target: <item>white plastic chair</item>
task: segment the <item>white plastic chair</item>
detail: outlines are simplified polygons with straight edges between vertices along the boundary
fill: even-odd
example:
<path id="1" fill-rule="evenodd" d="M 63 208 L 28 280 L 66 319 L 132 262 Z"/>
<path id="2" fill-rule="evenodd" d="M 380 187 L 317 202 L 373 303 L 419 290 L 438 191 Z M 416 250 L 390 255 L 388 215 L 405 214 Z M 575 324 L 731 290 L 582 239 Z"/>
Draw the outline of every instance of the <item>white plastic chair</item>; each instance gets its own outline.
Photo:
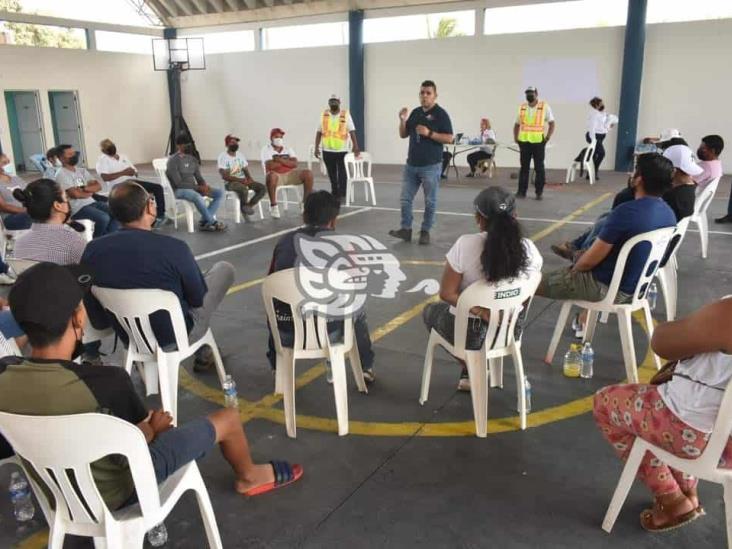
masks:
<path id="1" fill-rule="evenodd" d="M 92 241 L 94 232 L 95 222 L 91 220 L 87 219 L 81 219 L 75 221 L 80 224 L 84 227 L 84 231 L 83 236 L 87 243 Z"/>
<path id="2" fill-rule="evenodd" d="M 676 317 L 678 286 L 678 277 L 677 272 L 678 264 L 676 258 L 679 248 L 685 236 L 691 217 L 686 217 L 679 221 L 673 234 L 663 261 L 660 266 L 656 274 L 664 297 L 667 321 L 672 321 Z"/>
<path id="3" fill-rule="evenodd" d="M 12 241 L 16 240 L 28 232 L 30 230 L 14 230 L 14 231 L 6 229 L 0 216 L 0 257 L 3 261 L 12 250 Z"/>
<path id="4" fill-rule="evenodd" d="M 26 270 L 37 263 L 37 261 L 10 257 L 7 257 L 5 261 L 16 275 L 20 275 Z"/>
<path id="5" fill-rule="evenodd" d="M 48 549 L 62 549 L 66 534 L 94 538 L 95 547 L 111 549 L 142 548 L 146 532 L 164 520 L 184 493 L 190 489 L 195 492 L 205 529 L 209 547 L 218 549 L 223 547 L 210 498 L 195 461 L 186 464 L 158 486 L 144 434 L 134 425 L 111 415 L 93 413 L 56 416 L 27 416 L 0 412 L 0 429 L 18 455 L 25 460 L 22 466 L 49 525 Z M 127 460 L 139 503 L 114 511 L 109 509 L 100 495 L 91 471 L 92 463 L 109 455 L 122 455 Z M 44 488 L 54 497 L 50 501 Z"/>
<path id="6" fill-rule="evenodd" d="M 705 448 L 699 457 L 692 459 L 678 457 L 640 438 L 636 437 L 603 521 L 602 529 L 610 533 L 635 479 L 642 460 L 647 451 L 670 467 L 706 481 L 722 484 L 724 489 L 724 500 L 728 546 L 732 548 L 732 469 L 719 468 L 719 462 L 732 430 L 732 382 L 726 388 L 710 438 Z"/>
<path id="7" fill-rule="evenodd" d="M 295 383 L 295 365 L 297 360 L 324 358 L 329 360 L 332 368 L 333 384 L 339 435 L 344 436 L 349 432 L 348 415 L 348 402 L 345 357 L 348 356 L 358 389 L 362 393 L 368 392 L 366 387 L 354 332 L 352 314 L 343 318 L 343 343 L 331 343 L 327 331 L 327 305 L 318 305 L 314 312 L 304 317 L 300 309 L 301 305 L 306 299 L 299 288 L 296 279 L 295 269 L 288 269 L 273 273 L 266 277 L 262 285 L 262 293 L 267 317 L 274 341 L 276 354 L 276 370 L 275 393 L 283 393 L 287 435 L 292 438 L 296 438 Z M 286 347 L 282 345 L 274 308 L 273 298 L 289 305 L 292 311 L 294 331 L 293 347 Z M 343 271 L 333 276 L 339 277 Z M 338 297 L 344 297 L 341 292 Z"/>
<path id="8" fill-rule="evenodd" d="M 300 204 L 302 200 L 301 190 L 300 189 L 301 185 L 278 185 L 276 189 L 276 193 L 278 204 L 282 204 L 284 209 L 287 209 L 289 203 Z M 263 172 L 265 175 L 265 180 L 268 173 L 266 167 L 266 162 L 262 161 L 261 164 Z M 293 192 L 295 195 L 295 201 L 288 200 L 288 192 Z M 269 203 L 269 198 L 263 198 L 263 200 L 267 200 Z M 263 156 L 260 152 L 260 158 Z M 263 152 L 264 148 L 260 151 Z"/>
<path id="9" fill-rule="evenodd" d="M 322 155 L 322 147 L 320 148 L 321 152 L 320 158 L 315 156 L 315 146 L 310 144 L 308 151 L 308 158 L 307 163 L 308 169 L 312 171 L 312 163 L 318 163 L 320 171 L 322 175 L 327 176 L 327 169 L 323 160 Z"/>
<path id="10" fill-rule="evenodd" d="M 697 225 L 700 234 L 702 253 L 702 258 L 706 259 L 708 255 L 708 224 L 707 211 L 713 199 L 720 180 L 720 178 L 716 178 L 709 183 L 697 196 L 695 202 L 694 212 L 690 220 Z"/>
<path id="11" fill-rule="evenodd" d="M 566 174 L 565 183 L 567 184 L 574 181 L 576 178 L 576 172 L 581 169 L 583 164 L 589 176 L 589 183 L 593 185 L 596 177 L 593 159 L 594 152 L 596 147 L 596 140 L 593 138 L 590 144 L 586 145 L 582 162 L 573 160 L 568 169 Z"/>
<path id="12" fill-rule="evenodd" d="M 592 341 L 599 314 L 617 314 L 624 363 L 629 383 L 638 383 L 637 363 L 632 332 L 631 315 L 635 310 L 643 310 L 645 317 L 649 342 L 653 332 L 653 321 L 647 297 L 647 293 L 666 251 L 671 238 L 675 231 L 675 227 L 668 227 L 640 234 L 630 239 L 622 246 L 617 259 L 614 273 L 606 295 L 601 301 L 595 302 L 576 300 L 568 300 L 563 303 L 545 359 L 546 364 L 551 363 L 573 305 L 589 311 L 585 333 L 584 341 Z M 628 256 L 636 245 L 641 245 L 641 243 L 649 243 L 651 247 L 633 296 L 631 302 L 623 304 L 615 303 Z M 653 356 L 657 369 L 661 366 L 659 357 L 654 352 Z"/>
<path id="13" fill-rule="evenodd" d="M 241 213 L 241 202 L 237 193 L 233 191 L 225 191 L 225 197 L 226 201 L 232 203 L 232 211 L 235 222 L 237 224 L 241 223 L 242 214 Z M 264 219 L 263 208 L 262 210 L 261 200 L 257 203 L 260 219 Z M 255 193 L 251 190 L 248 190 L 248 200 L 251 200 Z"/>
<path id="14" fill-rule="evenodd" d="M 502 386 L 502 361 L 505 356 L 512 356 L 514 365 L 520 413 L 520 425 L 522 430 L 526 428 L 525 379 L 521 350 L 521 340 L 515 340 L 514 331 L 518 319 L 526 304 L 526 312 L 541 279 L 540 272 L 534 272 L 529 276 L 494 284 L 483 281 L 474 282 L 460 294 L 455 315 L 454 344 L 447 341 L 434 328 L 430 333 L 424 363 L 419 403 L 423 405 L 427 401 L 435 346 L 440 345 L 450 354 L 466 363 L 470 381 L 476 435 L 482 438 L 487 436 L 488 400 L 488 371 L 491 377 L 491 386 Z M 469 310 L 475 306 L 480 306 L 490 310 L 490 317 L 483 346 L 478 350 L 465 350 L 467 328 L 470 320 Z"/>
<path id="15" fill-rule="evenodd" d="M 166 174 L 168 158 L 158 158 L 153 160 L 153 167 L 157 174 L 164 192 L 166 206 L 171 209 L 170 217 L 172 217 L 175 228 L 178 229 L 178 221 L 179 209 L 185 216 L 188 232 L 193 234 L 194 230 L 194 213 L 195 207 L 191 202 L 181 199 L 176 198 L 172 187 L 168 179 Z"/>
<path id="16" fill-rule="evenodd" d="M 194 342 L 189 341 L 185 322 L 178 298 L 173 292 L 155 289 L 115 289 L 92 286 L 92 292 L 103 307 L 113 315 L 126 334 L 129 340 L 124 368 L 130 373 L 134 362 L 142 363 L 147 395 L 158 393 L 158 383 L 162 405 L 177 421 L 177 401 L 179 368 L 182 361 L 191 356 L 203 345 L 209 345 L 213 353 L 219 378 L 222 385 L 226 374 L 216 341 L 210 327 L 200 339 Z M 150 316 L 157 311 L 168 311 L 171 322 L 177 350 L 166 351 L 159 345 L 150 323 Z"/>
<path id="17" fill-rule="evenodd" d="M 371 175 L 372 159 L 370 153 L 365 152 L 361 152 L 357 159 L 353 153 L 347 153 L 345 157 L 345 164 L 347 176 L 346 207 L 355 201 L 355 191 L 354 187 L 356 183 L 362 183 L 364 186 L 365 196 L 365 200 L 369 202 L 369 192 L 371 199 L 371 204 L 375 206 L 376 202 L 373 179 Z"/>

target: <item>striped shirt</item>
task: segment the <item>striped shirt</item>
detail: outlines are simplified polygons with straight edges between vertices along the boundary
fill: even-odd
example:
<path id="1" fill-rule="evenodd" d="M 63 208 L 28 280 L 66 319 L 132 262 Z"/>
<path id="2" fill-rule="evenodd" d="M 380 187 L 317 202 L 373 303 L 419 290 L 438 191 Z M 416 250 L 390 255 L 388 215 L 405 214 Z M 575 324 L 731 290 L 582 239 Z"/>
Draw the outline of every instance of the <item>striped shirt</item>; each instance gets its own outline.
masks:
<path id="1" fill-rule="evenodd" d="M 20 237 L 15 244 L 13 256 L 16 258 L 37 261 L 50 262 L 62 265 L 79 264 L 86 245 L 85 241 L 81 234 L 75 231 L 66 225 L 42 223 L 33 223 L 29 232 Z"/>

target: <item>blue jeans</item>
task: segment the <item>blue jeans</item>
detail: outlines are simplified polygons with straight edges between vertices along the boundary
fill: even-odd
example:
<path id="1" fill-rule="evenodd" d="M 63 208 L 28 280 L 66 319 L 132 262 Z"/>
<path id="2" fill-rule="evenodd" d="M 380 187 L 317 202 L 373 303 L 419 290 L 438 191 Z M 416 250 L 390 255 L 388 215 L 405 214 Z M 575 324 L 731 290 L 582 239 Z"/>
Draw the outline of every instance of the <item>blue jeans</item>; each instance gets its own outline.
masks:
<path id="1" fill-rule="evenodd" d="M 25 230 L 30 229 L 32 224 L 32 220 L 27 213 L 17 213 L 13 214 L 7 214 L 3 219 L 3 223 L 6 229 L 10 231 L 21 230 Z"/>
<path id="2" fill-rule="evenodd" d="M 441 170 L 440 162 L 431 165 L 418 167 L 406 164 L 403 173 L 403 180 L 400 199 L 401 203 L 401 229 L 411 229 L 413 221 L 413 200 L 421 184 L 423 190 L 425 202 L 425 210 L 421 230 L 428 231 L 434 226 L 435 215 L 437 203 L 437 195 L 439 186 Z"/>
<path id="3" fill-rule="evenodd" d="M 579 237 L 572 241 L 573 248 L 578 251 L 583 250 L 581 251 L 587 250 L 598 236 L 602 230 L 610 213 L 611 212 L 606 212 L 597 218 L 597 219 L 591 228 L 582 233 Z"/>
<path id="4" fill-rule="evenodd" d="M 191 189 L 175 189 L 175 196 L 176 198 L 188 201 L 194 204 L 201 216 L 203 224 L 210 225 L 216 221 L 215 215 L 224 197 L 224 191 L 219 188 L 210 187 L 210 192 L 208 196 L 212 197 L 212 202 L 207 206 L 203 196 L 197 190 Z"/>
<path id="5" fill-rule="evenodd" d="M 91 220 L 94 224 L 94 230 L 93 237 L 97 238 L 118 230 L 119 226 L 118 222 L 111 216 L 107 203 L 99 202 L 95 202 L 85 206 L 71 217 L 75 220 L 84 219 Z"/>
<path id="6" fill-rule="evenodd" d="M 12 339 L 24 335 L 24 331 L 15 320 L 10 310 L 2 310 L 0 313 L 0 333 L 7 339 Z"/>

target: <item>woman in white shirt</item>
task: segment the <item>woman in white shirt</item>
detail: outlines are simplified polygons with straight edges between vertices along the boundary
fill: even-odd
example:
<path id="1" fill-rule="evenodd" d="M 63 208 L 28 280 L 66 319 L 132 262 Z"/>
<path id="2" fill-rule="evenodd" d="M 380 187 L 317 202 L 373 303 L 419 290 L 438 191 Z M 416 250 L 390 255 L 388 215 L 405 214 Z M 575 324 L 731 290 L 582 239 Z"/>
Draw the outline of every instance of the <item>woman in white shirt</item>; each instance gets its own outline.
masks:
<path id="1" fill-rule="evenodd" d="M 636 437 L 640 437 L 673 454 L 689 459 L 697 458 L 705 448 L 717 416 L 724 392 L 732 377 L 732 331 L 728 328 L 732 322 L 732 298 L 725 298 L 706 306 L 685 318 L 661 324 L 654 329 L 651 345 L 657 354 L 667 360 L 676 361 L 673 370 L 663 370 L 648 384 L 621 384 L 603 388 L 594 397 L 594 417 L 604 436 L 622 460 L 627 458 Z M 654 497 L 653 507 L 642 512 L 640 518 L 642 527 L 650 531 L 661 531 L 679 527 L 705 514 L 699 503 L 696 479 L 669 467 L 648 452 L 639 466 L 638 477 L 649 489 Z M 722 452 L 721 467 L 732 468 L 732 438 Z"/>
<path id="2" fill-rule="evenodd" d="M 441 302 L 428 305 L 423 312 L 423 318 L 428 330 L 434 329 L 449 342 L 454 340 L 455 307 L 461 292 L 479 279 L 494 282 L 525 276 L 535 271 L 541 271 L 543 259 L 533 242 L 522 236 L 522 229 L 516 216 L 514 195 L 500 187 L 492 186 L 480 192 L 474 201 L 475 219 L 480 231 L 460 236 L 446 256 L 447 262 L 444 270 L 440 288 Z M 487 329 L 488 310 L 481 307 L 474 307 L 470 313 L 476 317 L 468 324 L 466 349 L 475 350 L 481 348 Z M 467 371 L 463 364 L 463 370 L 457 390 L 470 391 L 470 386 Z"/>
<path id="3" fill-rule="evenodd" d="M 598 179 L 599 168 L 606 154 L 603 142 L 611 125 L 609 122 L 609 116 L 604 112 L 605 108 L 603 100 L 598 97 L 593 97 L 589 103 L 591 109 L 588 116 L 587 129 L 585 137 L 588 144 L 595 138 L 596 144 L 593 156 L 593 160 L 595 171 L 595 179 Z"/>
<path id="4" fill-rule="evenodd" d="M 478 150 L 467 155 L 467 161 L 470 167 L 470 173 L 465 177 L 475 177 L 475 174 L 478 164 L 481 160 L 490 159 L 493 155 L 496 136 L 495 132 L 492 128 L 488 118 L 481 118 L 480 123 L 480 138 L 482 145 Z"/>

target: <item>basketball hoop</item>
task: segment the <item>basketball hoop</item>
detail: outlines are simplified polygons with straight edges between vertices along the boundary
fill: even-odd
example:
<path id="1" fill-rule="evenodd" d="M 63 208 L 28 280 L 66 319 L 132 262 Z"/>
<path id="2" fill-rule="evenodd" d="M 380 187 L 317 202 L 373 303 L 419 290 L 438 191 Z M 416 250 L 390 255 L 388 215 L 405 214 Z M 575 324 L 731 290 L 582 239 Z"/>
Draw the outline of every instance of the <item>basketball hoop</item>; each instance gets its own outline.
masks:
<path id="1" fill-rule="evenodd" d="M 173 71 L 206 70 L 205 62 L 203 38 L 176 38 L 172 39 L 153 39 L 153 54 L 154 70 L 159 71 Z"/>

